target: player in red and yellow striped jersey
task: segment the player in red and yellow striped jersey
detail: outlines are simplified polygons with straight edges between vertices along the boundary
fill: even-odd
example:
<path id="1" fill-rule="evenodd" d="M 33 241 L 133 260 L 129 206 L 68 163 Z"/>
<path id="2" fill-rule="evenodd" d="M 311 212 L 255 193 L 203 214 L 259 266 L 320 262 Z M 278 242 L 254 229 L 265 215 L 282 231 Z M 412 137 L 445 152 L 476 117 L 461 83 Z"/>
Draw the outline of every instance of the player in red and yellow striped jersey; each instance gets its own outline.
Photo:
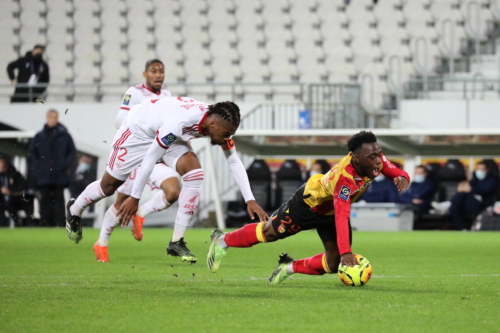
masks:
<path id="1" fill-rule="evenodd" d="M 280 256 L 279 264 L 269 280 L 273 284 L 279 283 L 292 274 L 297 273 L 313 275 L 322 275 L 326 273 L 336 273 L 339 263 L 350 266 L 359 264 L 351 250 L 352 233 L 349 220 L 351 203 L 355 202 L 370 185 L 374 178 L 381 174 L 393 180 L 399 191 L 407 190 L 410 180 L 408 174 L 391 163 L 383 154 L 375 135 L 368 131 L 361 131 L 350 138 L 347 143 L 349 153 L 325 175 L 314 175 L 284 204 L 265 222 L 250 224 L 230 233 L 224 233 L 218 230 L 213 231 L 207 262 L 208 266 L 214 273 L 218 269 L 228 247 L 250 247 L 258 243 L 271 242 L 291 236 L 303 230 L 316 229 L 326 251 L 306 259 L 294 260 L 285 253 Z"/>

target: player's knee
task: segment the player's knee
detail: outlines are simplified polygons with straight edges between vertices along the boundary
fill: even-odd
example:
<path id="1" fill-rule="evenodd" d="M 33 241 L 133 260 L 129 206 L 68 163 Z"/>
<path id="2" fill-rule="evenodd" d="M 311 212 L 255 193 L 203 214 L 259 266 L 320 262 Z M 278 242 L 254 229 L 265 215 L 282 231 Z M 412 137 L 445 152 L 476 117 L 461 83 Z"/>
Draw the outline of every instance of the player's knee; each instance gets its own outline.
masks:
<path id="1" fill-rule="evenodd" d="M 266 225 L 263 229 L 263 233 L 266 240 L 266 242 L 274 242 L 278 240 L 279 239 L 276 235 L 274 231 L 270 225 Z"/>
<path id="2" fill-rule="evenodd" d="M 103 193 L 104 194 L 107 196 L 109 196 L 113 195 L 118 187 L 119 186 L 117 186 L 113 184 L 107 183 L 103 184 L 102 181 L 100 186 Z"/>
<path id="3" fill-rule="evenodd" d="M 171 204 L 175 203 L 178 200 L 180 192 L 180 188 L 178 189 L 169 189 L 168 191 L 164 191 L 166 201 Z"/>

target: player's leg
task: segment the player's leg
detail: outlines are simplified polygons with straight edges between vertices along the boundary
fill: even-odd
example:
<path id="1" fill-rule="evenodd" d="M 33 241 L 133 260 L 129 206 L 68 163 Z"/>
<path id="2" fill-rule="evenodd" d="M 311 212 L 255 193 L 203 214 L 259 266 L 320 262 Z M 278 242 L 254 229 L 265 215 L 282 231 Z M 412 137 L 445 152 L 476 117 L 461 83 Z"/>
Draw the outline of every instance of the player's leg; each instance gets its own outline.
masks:
<path id="1" fill-rule="evenodd" d="M 66 205 L 66 227 L 69 238 L 74 242 L 77 243 L 83 238 L 80 220 L 84 209 L 96 203 L 102 199 L 113 194 L 116 190 L 124 181 L 111 176 L 107 171 L 100 180 L 97 180 L 87 186 L 85 190 L 75 199 L 71 198 Z"/>
<path id="2" fill-rule="evenodd" d="M 74 242 L 77 243 L 83 238 L 80 220 L 83 210 L 89 206 L 94 204 L 107 196 L 114 194 L 118 187 L 122 185 L 132 171 L 138 167 L 151 143 L 142 139 L 136 137 L 126 128 L 121 128 L 115 135 L 113 146 L 104 176 L 100 179 L 88 185 L 82 193 L 75 199 L 70 199 L 66 206 L 66 227 L 69 238 Z"/>
<path id="3" fill-rule="evenodd" d="M 118 210 L 121 205 L 130 195 L 119 192 L 125 184 L 124 184 L 118 188 L 117 193 L 117 197 L 113 205 L 111 205 L 105 213 L 100 233 L 99 238 L 94 245 L 94 253 L 96 257 L 96 261 L 101 262 L 109 262 L 108 251 L 108 245 L 111 234 L 118 223 L 118 218 L 117 214 Z"/>
<path id="4" fill-rule="evenodd" d="M 323 243 L 325 251 L 314 256 L 307 258 L 296 260 L 290 257 L 287 253 L 283 253 L 278 260 L 278 266 L 273 273 L 269 280 L 269 284 L 277 284 L 281 282 L 291 275 L 296 273 L 310 275 L 323 275 L 327 273 L 331 274 L 337 272 L 340 261 L 340 257 L 336 240 L 336 229 L 331 217 L 326 216 L 317 218 L 323 219 L 323 222 L 319 222 L 317 229 L 318 234 Z M 350 242 L 352 242 L 352 233 L 349 225 L 349 232 Z"/>
<path id="5" fill-rule="evenodd" d="M 146 216 L 166 209 L 178 200 L 181 188 L 176 172 L 162 163 L 157 163 L 150 177 L 148 182 L 153 189 L 157 188 L 161 189 L 147 202 L 139 207 L 137 214 L 132 218 L 133 224 L 132 233 L 135 239 L 140 241 L 142 239 L 143 235 L 142 227 Z"/>
<path id="6" fill-rule="evenodd" d="M 183 181 L 183 185 L 178 198 L 179 205 L 176 217 L 172 239 L 167 248 L 167 254 L 177 257 L 182 261 L 193 263 L 197 262 L 197 257 L 189 251 L 184 240 L 184 236 L 190 221 L 196 210 L 198 205 L 204 176 L 204 172 L 196 155 L 193 151 L 189 143 L 186 142 L 181 144 L 174 144 L 170 146 L 163 158 L 164 162 L 169 166 L 177 171 L 181 176 Z"/>
<path id="7" fill-rule="evenodd" d="M 248 224 L 239 229 L 229 233 L 224 233 L 219 230 L 214 230 L 211 236 L 211 242 L 207 258 L 207 266 L 212 272 L 216 272 L 220 265 L 222 258 L 225 256 L 227 248 L 232 247 L 240 247 L 238 248 L 250 247 L 256 244 L 261 243 L 273 242 L 293 235 L 302 230 L 314 228 L 307 214 L 311 211 L 309 207 L 302 199 L 304 187 L 300 187 L 287 203 L 283 204 L 276 212 L 271 215 L 270 219 L 266 222 Z"/>

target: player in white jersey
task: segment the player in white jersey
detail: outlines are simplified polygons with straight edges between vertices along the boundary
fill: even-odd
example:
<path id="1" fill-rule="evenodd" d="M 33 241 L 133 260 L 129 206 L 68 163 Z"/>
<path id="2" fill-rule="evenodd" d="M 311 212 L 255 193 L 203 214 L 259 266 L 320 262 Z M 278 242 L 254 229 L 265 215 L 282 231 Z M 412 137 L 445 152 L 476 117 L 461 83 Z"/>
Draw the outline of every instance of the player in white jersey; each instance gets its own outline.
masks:
<path id="1" fill-rule="evenodd" d="M 171 205 L 177 201 L 180 191 L 180 185 L 176 171 L 166 166 L 164 163 L 157 163 L 148 179 L 148 184 L 152 189 L 159 189 L 152 199 L 140 207 L 137 213 L 133 218 L 133 224 L 132 233 L 135 239 L 139 241 L 142 240 L 143 234 L 142 227 L 146 216 L 152 213 L 166 209 Z M 115 123 L 116 128 L 119 129 L 127 116 L 131 107 L 141 103 L 144 99 L 160 98 L 171 97 L 171 92 L 161 87 L 164 81 L 165 73 L 164 65 L 159 59 L 152 59 L 147 62 L 143 74 L 145 81 L 143 84 L 131 87 L 127 90 L 123 98 Z M 94 245 L 94 253 L 98 262 L 108 262 L 108 244 L 110 236 L 118 222 L 118 218 L 116 214 L 122 203 L 127 199 L 131 192 L 136 173 L 135 169 L 127 179 L 123 185 L 118 188 L 115 203 L 109 207 L 105 214 L 103 221 L 99 238 Z"/>
<path id="2" fill-rule="evenodd" d="M 190 140 L 202 137 L 209 137 L 212 144 L 222 146 L 232 174 L 248 206 L 248 212 L 253 220 L 255 212 L 261 220 L 267 220 L 268 216 L 256 202 L 252 193 L 245 168 L 238 156 L 232 138 L 240 124 L 240 114 L 238 106 L 231 102 L 221 102 L 211 105 L 186 97 L 170 97 L 170 98 L 147 100 L 132 108 L 113 141 L 113 148 L 104 176 L 87 187 L 76 200 L 71 198 L 67 205 L 67 229 L 69 238 L 78 243 L 82 237 L 80 222 L 81 215 L 84 209 L 105 197 L 113 194 L 120 185 L 126 180 L 130 173 L 140 165 L 130 197 L 122 204 L 118 212 L 119 221 L 122 225 L 127 225 L 138 209 L 138 203 L 145 185 L 158 159 L 162 159 L 166 165 L 174 169 L 182 176 L 183 186 L 178 197 L 179 205 L 172 239 L 167 248 L 167 253 L 188 262 L 196 262 L 197 258 L 185 245 L 184 236 L 190 220 L 198 205 L 204 174 L 197 156 L 191 148 Z"/>

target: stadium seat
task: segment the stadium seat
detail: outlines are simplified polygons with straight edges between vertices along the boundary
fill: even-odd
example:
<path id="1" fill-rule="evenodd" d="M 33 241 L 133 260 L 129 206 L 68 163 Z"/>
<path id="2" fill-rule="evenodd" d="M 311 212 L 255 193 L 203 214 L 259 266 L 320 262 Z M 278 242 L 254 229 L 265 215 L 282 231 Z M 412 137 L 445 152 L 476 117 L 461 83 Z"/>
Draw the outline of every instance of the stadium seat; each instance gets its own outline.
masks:
<path id="1" fill-rule="evenodd" d="M 287 201 L 296 191 L 302 183 L 302 173 L 299 164 L 294 160 L 286 160 L 276 174 L 277 186 L 275 194 L 275 209 Z"/>

